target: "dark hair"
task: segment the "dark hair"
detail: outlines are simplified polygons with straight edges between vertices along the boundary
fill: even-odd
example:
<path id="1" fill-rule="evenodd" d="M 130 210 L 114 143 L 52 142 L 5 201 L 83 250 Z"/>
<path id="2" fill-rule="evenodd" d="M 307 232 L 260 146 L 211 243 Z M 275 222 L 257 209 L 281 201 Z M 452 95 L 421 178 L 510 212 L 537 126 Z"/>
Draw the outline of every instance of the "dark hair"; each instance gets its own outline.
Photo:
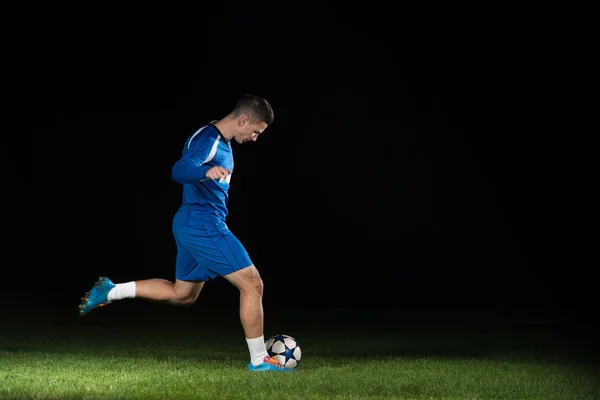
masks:
<path id="1" fill-rule="evenodd" d="M 274 120 L 274 113 L 272 108 L 268 101 L 262 97 L 246 94 L 241 97 L 236 103 L 233 110 L 234 115 L 238 116 L 244 113 L 247 114 L 254 123 L 264 122 L 268 125 L 272 124 Z"/>

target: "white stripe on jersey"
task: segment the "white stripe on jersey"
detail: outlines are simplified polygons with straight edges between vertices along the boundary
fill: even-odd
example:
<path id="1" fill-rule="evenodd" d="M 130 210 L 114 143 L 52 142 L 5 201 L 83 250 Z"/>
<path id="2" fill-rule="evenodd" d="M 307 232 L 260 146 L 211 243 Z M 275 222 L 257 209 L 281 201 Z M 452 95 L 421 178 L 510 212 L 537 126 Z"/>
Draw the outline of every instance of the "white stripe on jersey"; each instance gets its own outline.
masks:
<path id="1" fill-rule="evenodd" d="M 216 154 L 217 149 L 220 142 L 221 135 L 220 137 L 220 135 L 216 137 L 216 139 L 206 160 L 203 161 L 201 165 L 202 165 L 212 160 Z M 192 141 L 196 135 L 203 131 L 206 127 L 206 126 L 197 131 L 190 139 L 188 143 L 188 151 L 189 149 Z"/>
<path id="2" fill-rule="evenodd" d="M 191 142 L 195 136 L 204 130 L 207 126 L 205 126 L 201 128 L 195 133 L 194 134 L 189 140 L 187 148 L 189 149 L 187 150 L 189 150 L 191 143 Z"/>
<path id="3" fill-rule="evenodd" d="M 212 160 L 216 154 L 217 150 L 220 140 L 220 136 L 217 136 L 216 140 L 215 141 L 207 158 L 202 164 L 204 164 Z"/>

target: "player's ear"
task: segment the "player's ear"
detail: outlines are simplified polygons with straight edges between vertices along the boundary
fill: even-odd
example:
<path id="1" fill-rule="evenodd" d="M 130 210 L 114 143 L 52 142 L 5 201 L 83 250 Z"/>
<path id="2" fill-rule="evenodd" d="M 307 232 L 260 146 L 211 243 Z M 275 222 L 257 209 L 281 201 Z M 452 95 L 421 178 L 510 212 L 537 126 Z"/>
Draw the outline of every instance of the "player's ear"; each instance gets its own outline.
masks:
<path id="1" fill-rule="evenodd" d="M 246 114 L 242 114 L 238 120 L 238 123 L 240 127 L 242 127 L 246 125 L 250 122 L 249 119 L 249 118 Z"/>

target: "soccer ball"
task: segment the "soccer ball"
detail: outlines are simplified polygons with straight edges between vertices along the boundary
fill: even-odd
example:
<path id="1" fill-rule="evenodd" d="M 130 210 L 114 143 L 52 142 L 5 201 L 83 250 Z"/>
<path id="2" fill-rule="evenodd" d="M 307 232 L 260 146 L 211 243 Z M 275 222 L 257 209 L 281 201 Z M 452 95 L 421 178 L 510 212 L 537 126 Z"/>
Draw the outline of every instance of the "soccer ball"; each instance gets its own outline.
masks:
<path id="1" fill-rule="evenodd" d="M 302 352 L 301 354 L 301 349 L 296 339 L 288 335 L 279 334 L 268 339 L 265 343 L 268 354 L 277 360 L 280 364 L 293 369 L 297 367 L 301 360 Z"/>

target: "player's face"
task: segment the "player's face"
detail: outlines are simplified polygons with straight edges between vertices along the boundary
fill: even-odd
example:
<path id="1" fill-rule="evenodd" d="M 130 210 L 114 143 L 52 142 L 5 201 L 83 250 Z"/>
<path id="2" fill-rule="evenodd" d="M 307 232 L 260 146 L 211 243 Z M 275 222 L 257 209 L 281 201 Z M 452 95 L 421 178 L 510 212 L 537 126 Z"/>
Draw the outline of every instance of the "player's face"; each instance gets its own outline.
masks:
<path id="1" fill-rule="evenodd" d="M 265 122 L 255 123 L 251 123 L 250 119 L 246 115 L 242 115 L 238 120 L 238 131 L 234 138 L 239 143 L 243 143 L 249 141 L 256 141 L 261 133 L 267 128 L 267 124 Z"/>

